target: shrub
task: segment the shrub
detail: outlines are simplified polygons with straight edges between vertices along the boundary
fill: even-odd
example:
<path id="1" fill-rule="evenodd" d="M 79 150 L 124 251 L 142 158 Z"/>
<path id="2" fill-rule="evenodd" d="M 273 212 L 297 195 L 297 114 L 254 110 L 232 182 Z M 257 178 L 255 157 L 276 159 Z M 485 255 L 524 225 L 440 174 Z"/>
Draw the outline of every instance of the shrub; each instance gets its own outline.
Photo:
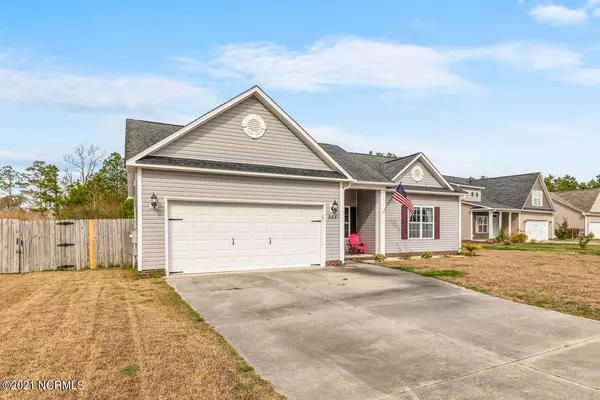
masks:
<path id="1" fill-rule="evenodd" d="M 373 260 L 377 262 L 381 262 L 385 260 L 385 256 L 384 254 L 380 254 L 378 253 L 373 255 Z"/>
<path id="2" fill-rule="evenodd" d="M 506 238 L 503 242 L 504 245 L 509 246 L 513 244 L 511 240 L 507 239 Z"/>
<path id="3" fill-rule="evenodd" d="M 421 258 L 428 259 L 432 258 L 433 256 L 432 252 L 426 251 L 428 252 L 425 252 L 421 254 Z"/>
<path id="4" fill-rule="evenodd" d="M 475 251 L 477 250 L 481 250 L 482 248 L 482 246 L 476 244 L 470 243 L 462 243 L 462 248 L 467 251 L 465 255 L 471 257 L 476 255 Z"/>
<path id="5" fill-rule="evenodd" d="M 572 235 L 572 233 L 569 227 L 567 218 L 563 216 L 563 222 L 559 224 L 555 230 L 555 235 L 557 239 L 562 240 L 570 239 Z"/>
<path id="6" fill-rule="evenodd" d="M 496 242 L 500 243 L 504 241 L 506 237 L 504 229 L 505 228 L 501 228 L 499 231 L 499 232 L 495 239 Z"/>
<path id="7" fill-rule="evenodd" d="M 583 234 L 579 236 L 579 245 L 582 250 L 586 249 L 590 241 L 594 239 L 595 235 L 592 233 L 587 234 L 589 235 L 585 235 Z"/>
<path id="8" fill-rule="evenodd" d="M 536 239 L 532 239 L 531 238 L 530 243 L 534 244 L 538 242 L 537 241 Z"/>
<path id="9" fill-rule="evenodd" d="M 516 233 L 508 237 L 509 240 L 514 243 L 521 244 L 526 242 L 528 238 L 528 236 L 524 233 Z"/>

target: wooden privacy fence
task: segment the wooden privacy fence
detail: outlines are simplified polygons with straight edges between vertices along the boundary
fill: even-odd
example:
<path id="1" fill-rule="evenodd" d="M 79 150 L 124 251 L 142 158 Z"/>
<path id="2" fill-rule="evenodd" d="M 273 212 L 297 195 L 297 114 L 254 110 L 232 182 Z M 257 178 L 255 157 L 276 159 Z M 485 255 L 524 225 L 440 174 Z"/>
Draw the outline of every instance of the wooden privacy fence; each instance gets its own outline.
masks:
<path id="1" fill-rule="evenodd" d="M 59 268 L 92 268 L 96 266 L 123 265 L 131 265 L 133 261 L 133 248 L 131 234 L 134 228 L 133 220 L 129 219 L 99 220 L 35 220 L 27 221 L 11 219 L 0 219 L 0 273 L 14 273 L 53 270 Z"/>

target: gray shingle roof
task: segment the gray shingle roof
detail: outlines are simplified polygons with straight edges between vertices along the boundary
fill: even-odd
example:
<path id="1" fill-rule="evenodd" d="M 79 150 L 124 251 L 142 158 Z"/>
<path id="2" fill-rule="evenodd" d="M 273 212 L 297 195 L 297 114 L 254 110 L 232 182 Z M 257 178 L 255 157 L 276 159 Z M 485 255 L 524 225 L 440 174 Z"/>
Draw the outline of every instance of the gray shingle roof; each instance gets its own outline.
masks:
<path id="1" fill-rule="evenodd" d="M 365 154 L 361 153 L 348 152 L 339 146 L 325 143 L 319 143 L 320 146 L 354 178 L 360 181 L 372 182 L 393 183 L 393 179 L 395 175 L 408 165 L 419 153 L 413 154 L 408 156 L 395 158 Z"/>
<path id="2" fill-rule="evenodd" d="M 600 196 L 600 188 L 592 189 L 578 190 L 563 192 L 556 192 L 550 193 L 552 198 L 565 203 L 570 206 L 580 211 L 585 212 L 590 212 L 594 204 Z"/>
<path id="3" fill-rule="evenodd" d="M 131 119 L 126 119 L 126 126 L 125 151 L 125 158 L 126 160 L 157 143 L 158 142 L 174 133 L 183 127 L 182 125 L 167 124 L 156 122 Z"/>
<path id="4" fill-rule="evenodd" d="M 473 180 L 468 178 L 457 177 L 448 175 L 444 175 L 444 177 L 449 183 L 453 183 L 461 185 L 470 185 L 477 186 L 472 183 Z"/>
<path id="5" fill-rule="evenodd" d="M 171 165 L 224 170 L 229 170 L 290 175 L 300 176 L 345 179 L 344 175 L 336 171 L 293 168 L 263 165 L 227 162 L 204 160 L 200 160 L 176 158 L 159 156 L 147 156 L 137 161 L 138 163 L 158 165 Z"/>
<path id="6" fill-rule="evenodd" d="M 356 180 L 367 182 L 377 182 L 393 184 L 393 178 L 416 158 L 421 153 L 416 153 L 408 156 L 395 158 L 358 153 L 348 152 L 339 146 L 321 143 L 319 145 L 345 170 Z M 196 167 L 272 173 L 309 176 L 344 178 L 338 171 L 320 171 L 249 164 L 170 158 L 154 156 L 149 156 L 138 161 L 144 163 L 189 166 Z M 126 119 L 125 158 L 129 159 L 174 133 L 184 126 L 179 125 L 132 119 Z M 459 188 L 452 186 L 456 191 Z"/>
<path id="7" fill-rule="evenodd" d="M 449 176 L 445 176 L 446 179 L 454 183 L 484 187 L 481 194 L 481 201 L 472 203 L 491 208 L 520 209 L 524 207 L 528 197 L 536 181 L 541 173 L 530 173 L 525 174 L 490 178 L 469 180 L 468 178 L 462 178 Z M 548 209 L 540 209 L 545 211 L 554 211 L 548 208 Z M 541 210 L 538 208 L 530 208 L 533 210 Z"/>
<path id="8" fill-rule="evenodd" d="M 426 192 L 437 193 L 454 193 L 458 192 L 460 194 L 464 193 L 458 187 L 454 187 L 455 191 L 455 192 L 452 191 L 446 188 L 435 187 L 417 186 L 407 185 L 403 185 L 403 187 L 407 192 L 414 191 Z"/>

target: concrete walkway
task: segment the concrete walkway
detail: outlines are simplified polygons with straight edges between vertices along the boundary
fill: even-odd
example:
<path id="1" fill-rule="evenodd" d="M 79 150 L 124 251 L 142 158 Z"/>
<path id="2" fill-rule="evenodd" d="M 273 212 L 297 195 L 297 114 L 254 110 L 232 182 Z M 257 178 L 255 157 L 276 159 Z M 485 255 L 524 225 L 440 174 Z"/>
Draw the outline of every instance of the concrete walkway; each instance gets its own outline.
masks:
<path id="1" fill-rule="evenodd" d="M 324 268 L 228 274 L 173 276 L 167 280 L 188 303 L 222 334 L 259 373 L 290 399 L 554 399 L 600 399 L 600 322 L 580 318 L 527 306 L 469 291 L 437 280 L 376 266 L 354 265 L 342 268 Z"/>

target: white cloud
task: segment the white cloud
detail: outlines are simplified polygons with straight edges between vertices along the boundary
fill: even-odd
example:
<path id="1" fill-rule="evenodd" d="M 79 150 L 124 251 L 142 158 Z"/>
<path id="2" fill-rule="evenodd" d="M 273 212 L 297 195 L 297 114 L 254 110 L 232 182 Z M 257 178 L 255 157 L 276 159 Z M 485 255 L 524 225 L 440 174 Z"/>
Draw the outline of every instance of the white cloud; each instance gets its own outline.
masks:
<path id="1" fill-rule="evenodd" d="M 589 8 L 594 8 L 598 6 L 600 6 L 600 0 L 588 0 L 586 4 L 586 7 Z"/>
<path id="2" fill-rule="evenodd" d="M 538 22 L 557 26 L 564 25 L 571 25 L 584 23 L 587 19 L 587 15 L 585 9 L 573 9 L 558 5 L 552 5 L 544 6 L 540 5 L 535 7 L 530 11 L 530 15 Z"/>
<path id="3" fill-rule="evenodd" d="M 600 8 L 597 8 L 599 9 L 595 9 L 592 13 L 592 16 L 595 18 L 600 18 Z"/>
<path id="4" fill-rule="evenodd" d="M 428 47 L 406 44 L 400 44 L 349 37 L 331 41 L 321 41 L 302 51 L 291 50 L 272 43 L 247 43 L 225 46 L 220 49 L 220 55 L 205 67 L 222 74 L 246 76 L 253 81 L 261 82 L 271 87 L 295 91 L 320 91 L 336 87 L 373 87 L 389 89 L 420 90 L 433 89 L 452 92 L 466 90 L 474 86 L 450 70 L 448 60 L 443 53 Z"/>
<path id="5" fill-rule="evenodd" d="M 458 50 L 447 53 L 457 62 L 478 59 L 486 59 L 505 64 L 536 70 L 553 70 L 578 67 L 581 63 L 581 54 L 560 46 L 545 43 L 523 42 L 517 43 L 509 43 L 463 50 Z"/>
<path id="6" fill-rule="evenodd" d="M 474 92 L 479 86 L 454 70 L 461 64 L 480 61 L 490 61 L 513 68 L 546 72 L 549 76 L 581 84 L 596 85 L 595 79 L 584 79 L 590 74 L 582 74 L 580 70 L 584 68 L 583 54 L 556 44 L 540 42 L 516 42 L 469 48 L 446 49 L 383 41 L 370 40 L 354 37 L 346 37 L 335 40 L 319 41 L 304 50 L 294 50 L 272 43 L 250 43 L 232 44 L 220 48 L 215 59 L 206 62 L 180 57 L 172 59 L 184 70 L 233 79 L 245 79 L 253 83 L 258 83 L 270 89 L 313 92 L 352 87 L 366 87 L 406 93 L 410 95 L 429 95 L 433 93 L 455 93 Z"/>
<path id="7" fill-rule="evenodd" d="M 109 75 L 79 74 L 10 69 L 0 69 L 0 101 L 6 101 L 16 103 L 37 103 L 68 106 L 78 108 L 107 109 L 117 108 L 122 109 L 133 109 L 157 107 L 179 101 L 198 102 L 200 108 L 215 104 L 216 98 L 209 90 L 183 81 L 162 76 L 141 74 L 137 75 Z"/>

